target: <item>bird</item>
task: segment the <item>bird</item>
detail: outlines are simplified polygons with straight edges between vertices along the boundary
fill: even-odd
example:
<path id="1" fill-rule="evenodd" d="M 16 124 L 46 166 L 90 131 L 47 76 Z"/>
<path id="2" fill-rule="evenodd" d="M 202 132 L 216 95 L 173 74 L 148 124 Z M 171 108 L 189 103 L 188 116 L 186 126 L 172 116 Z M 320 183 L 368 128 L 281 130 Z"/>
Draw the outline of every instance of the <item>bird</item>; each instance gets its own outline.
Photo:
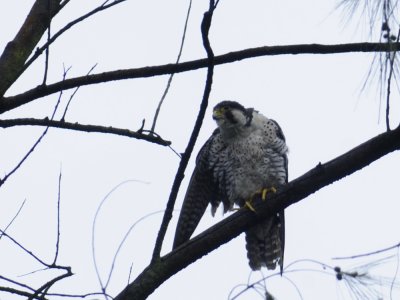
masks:
<path id="1" fill-rule="evenodd" d="M 276 121 L 268 118 L 253 108 L 246 108 L 236 101 L 224 100 L 214 107 L 212 117 L 217 122 L 217 127 L 198 153 L 195 167 L 186 192 L 178 220 L 173 245 L 173 250 L 189 240 L 210 203 L 213 217 L 222 202 L 224 213 L 233 210 L 237 207 L 242 208 L 246 207 L 254 211 L 251 202 L 254 196 L 261 193 L 263 199 L 268 198 L 268 193 L 271 193 L 288 182 L 288 148 L 281 128 Z M 285 238 L 285 217 L 283 210 L 261 221 L 246 231 L 245 235 L 247 254 L 249 265 L 252 270 L 259 270 L 263 267 L 274 271 L 278 264 L 282 275 Z"/>

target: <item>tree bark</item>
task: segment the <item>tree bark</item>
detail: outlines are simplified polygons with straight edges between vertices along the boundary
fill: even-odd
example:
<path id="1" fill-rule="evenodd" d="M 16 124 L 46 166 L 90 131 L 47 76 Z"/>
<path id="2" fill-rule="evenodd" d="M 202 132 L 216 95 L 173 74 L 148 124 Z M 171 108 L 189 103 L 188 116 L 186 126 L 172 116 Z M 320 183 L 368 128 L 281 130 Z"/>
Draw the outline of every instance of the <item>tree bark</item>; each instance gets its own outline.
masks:
<path id="1" fill-rule="evenodd" d="M 49 26 L 51 20 L 58 12 L 60 8 L 60 4 L 61 0 L 36 0 L 31 9 L 24 23 L 13 40 L 8 43 L 3 52 L 0 58 L 0 103 L 2 102 L 1 99 L 9 88 L 18 78 L 22 73 L 24 64 Z"/>

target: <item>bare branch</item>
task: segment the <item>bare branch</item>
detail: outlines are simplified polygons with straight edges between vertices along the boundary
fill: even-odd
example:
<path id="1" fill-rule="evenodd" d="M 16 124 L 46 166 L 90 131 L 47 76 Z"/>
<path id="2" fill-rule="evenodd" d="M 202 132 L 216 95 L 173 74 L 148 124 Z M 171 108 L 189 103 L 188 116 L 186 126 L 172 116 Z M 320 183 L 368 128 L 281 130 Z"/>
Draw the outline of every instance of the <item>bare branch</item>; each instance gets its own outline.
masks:
<path id="1" fill-rule="evenodd" d="M 56 264 L 58 257 L 59 252 L 60 234 L 60 211 L 61 193 L 61 185 L 62 173 L 60 169 L 60 172 L 58 180 L 58 188 L 57 207 L 57 229 L 56 246 L 54 259 L 52 265 L 56 265 Z"/>
<path id="2" fill-rule="evenodd" d="M 102 4 L 91 11 L 80 17 L 70 22 L 57 32 L 49 39 L 47 41 L 43 46 L 37 49 L 33 55 L 26 63 L 23 67 L 23 68 L 22 72 L 26 70 L 43 52 L 44 51 L 48 49 L 51 44 L 55 42 L 55 40 L 68 30 L 72 28 L 75 25 L 87 19 L 97 13 L 105 10 L 111 7 L 126 1 L 127 0 L 116 0 L 109 4 L 106 3 L 110 2 L 107 0 Z M 61 6 L 65 6 L 65 2 L 69 2 L 69 0 L 68 1 L 64 1 L 61 5 Z"/>
<path id="3" fill-rule="evenodd" d="M 109 126 L 110 127 L 95 125 L 86 125 L 77 123 L 73 123 L 51 120 L 47 118 L 43 119 L 24 118 L 18 119 L 0 120 L 0 127 L 5 128 L 16 126 L 42 126 L 73 130 L 86 132 L 90 132 L 105 133 L 129 137 L 143 140 L 164 146 L 169 146 L 171 142 L 164 140 L 160 137 L 153 134 L 151 135 L 140 133 L 136 131 L 132 131 L 127 129 L 122 129 Z"/>
<path id="4" fill-rule="evenodd" d="M 66 271 L 67 272 L 54 278 L 47 282 L 38 289 L 36 290 L 34 294 L 29 297 L 28 300 L 36 299 L 40 294 L 40 299 L 44 299 L 44 298 L 48 291 L 54 284 L 63 279 L 69 277 L 73 275 L 70 268 L 65 268 Z"/>
<path id="5" fill-rule="evenodd" d="M 51 19 L 59 12 L 61 0 L 36 0 L 24 23 L 15 37 L 14 40 L 9 42 L 3 52 L 0 58 L 0 74 L 3 74 L 0 78 L 0 97 L 3 96 L 8 89 L 23 72 L 24 64 L 27 59 L 34 49 L 42 36 L 49 26 L 49 19 Z"/>
<path id="6" fill-rule="evenodd" d="M 161 107 L 167 95 L 173 79 L 174 73 L 171 73 L 168 79 L 167 85 L 157 107 L 156 111 L 150 131 L 153 132 L 155 129 L 159 113 L 160 113 Z M 176 64 L 178 64 L 180 60 L 186 36 L 187 27 L 189 19 L 191 9 L 192 5 L 192 0 L 190 0 L 185 22 L 184 28 L 179 51 L 176 62 Z"/>
<path id="7" fill-rule="evenodd" d="M 37 256 L 31 251 L 26 248 L 21 244 L 5 232 L 4 230 L 0 229 L 0 234 L 1 234 L 9 239 L 16 245 L 21 249 L 28 254 L 35 260 L 44 266 L 49 268 L 52 267 L 51 265 L 46 263 Z M 61 266 L 60 268 L 62 268 Z"/>
<path id="8" fill-rule="evenodd" d="M 152 257 L 152 264 L 159 259 L 163 242 L 169 223 L 172 218 L 172 214 L 180 186 L 183 179 L 186 168 L 201 128 L 202 124 L 208 104 L 208 101 L 211 91 L 214 67 L 214 56 L 209 42 L 208 35 L 211 24 L 212 17 L 214 9 L 214 1 L 210 1 L 210 8 L 204 15 L 201 27 L 202 31 L 203 44 L 208 56 L 207 63 L 207 77 L 202 100 L 197 118 L 190 138 L 187 146 L 183 154 L 173 183 L 163 219 L 157 237 Z"/>
<path id="9" fill-rule="evenodd" d="M 7 292 L 11 294 L 13 294 L 26 297 L 32 299 L 32 298 L 34 294 L 35 293 L 31 293 L 27 292 L 12 288 L 6 287 L 0 287 L 0 291 Z M 41 299 L 40 297 L 36 296 L 35 299 Z"/>
<path id="10" fill-rule="evenodd" d="M 0 275 L 0 279 L 12 284 L 19 287 L 20 288 L 26 289 L 32 292 L 36 291 L 31 287 L 25 284 L 18 282 L 14 280 Z"/>
<path id="11" fill-rule="evenodd" d="M 105 286 L 105 290 L 107 288 L 111 280 L 112 275 L 115 267 L 116 261 L 117 258 L 122 248 L 133 229 L 140 223 L 146 219 L 150 217 L 164 212 L 164 210 L 159 210 L 147 214 L 144 216 L 140 218 L 132 224 L 125 234 L 123 238 L 119 244 L 113 258 L 112 262 L 108 276 Z M 131 266 L 129 275 L 131 274 L 132 268 L 133 263 Z"/>
<path id="12" fill-rule="evenodd" d="M 393 249 L 398 248 L 400 247 L 400 242 L 392 246 L 374 251 L 366 253 L 351 256 L 343 257 L 335 257 L 331 259 L 338 260 L 342 260 L 353 259 L 368 256 L 375 255 L 384 252 L 386 252 Z"/>
<path id="13" fill-rule="evenodd" d="M 259 213 L 255 214 L 249 210 L 240 210 L 187 242 L 171 252 L 150 264 L 138 277 L 117 296 L 114 300 L 126 300 L 131 299 L 140 300 L 145 299 L 159 286 L 170 277 L 203 256 L 209 253 L 237 236 L 258 222 L 299 201 L 322 188 L 363 168 L 382 157 L 400 148 L 400 126 L 394 130 L 383 133 L 358 146 L 346 153 L 324 164 L 320 164 L 305 174 L 284 186 L 266 202 L 259 199 L 254 202 L 254 208 Z"/>
<path id="14" fill-rule="evenodd" d="M 123 185 L 128 183 L 135 182 L 140 182 L 142 181 L 134 180 L 127 180 L 120 183 L 111 189 L 101 201 L 95 213 L 92 224 L 92 237 L 91 241 L 92 253 L 92 257 L 93 263 L 98 281 L 103 295 L 107 298 L 106 289 L 112 273 L 113 265 L 112 266 L 110 274 L 106 284 L 104 284 L 99 271 L 96 258 L 95 243 L 95 236 L 96 224 L 99 213 L 104 204 L 109 197 L 119 188 Z M 131 231 L 128 231 L 128 235 L 129 233 Z M 119 246 L 122 247 L 122 244 Z M 118 253 L 119 249 L 117 252 Z"/>
<path id="15" fill-rule="evenodd" d="M 40 143 L 49 130 L 50 126 L 47 126 L 46 128 L 41 135 L 30 149 L 20 161 L 16 166 L 14 169 L 12 169 L 8 174 L 7 173 L 3 179 L 0 179 L 0 187 L 4 184 L 7 179 L 18 170 L 27 159 L 33 152 Z M 53 121 L 53 119 L 57 111 L 62 96 L 62 92 L 61 91 L 57 102 L 53 110 L 50 121 Z"/>
<path id="16" fill-rule="evenodd" d="M 66 114 L 70 105 L 72 100 L 76 94 L 80 87 L 79 85 L 74 91 L 70 97 L 70 99 L 68 101 L 63 114 L 61 118 L 61 121 L 64 121 L 65 119 Z M 91 68 L 86 75 L 89 75 L 94 69 L 97 65 L 97 63 L 92 67 Z"/>
<path id="17" fill-rule="evenodd" d="M 33 145 L 29 150 L 23 157 L 19 162 L 10 172 L 5 175 L 3 179 L 0 179 L 0 187 L 7 181 L 9 177 L 13 175 L 22 165 L 33 152 L 40 143 L 44 137 L 46 135 L 49 128 L 50 127 L 47 127 Z"/>
<path id="18" fill-rule="evenodd" d="M 4 231 L 5 233 L 8 229 L 13 223 L 20 213 L 22 209 L 26 202 L 26 199 L 24 199 L 24 200 L 20 206 L 17 212 L 11 220 L 4 229 Z M 0 239 L 2 238 L 3 234 L 4 233 L 0 233 Z"/>
<path id="19" fill-rule="evenodd" d="M 95 84 L 117 80 L 131 79 L 136 78 L 145 78 L 150 77 L 190 71 L 208 67 L 208 59 L 197 60 L 175 64 L 170 64 L 158 66 L 153 66 L 134 69 L 127 69 L 107 72 L 73 78 L 45 86 L 41 85 L 25 92 L 14 96 L 0 98 L 0 114 L 30 102 L 36 99 L 55 93 L 80 86 Z M 353 43 L 351 44 L 325 45 L 317 44 L 290 45 L 280 46 L 268 46 L 253 48 L 232 52 L 214 57 L 214 66 L 223 64 L 232 63 L 240 60 L 264 56 L 310 54 L 330 54 L 360 52 L 388 52 L 400 50 L 400 43 L 392 43 L 389 45 L 386 43 Z"/>

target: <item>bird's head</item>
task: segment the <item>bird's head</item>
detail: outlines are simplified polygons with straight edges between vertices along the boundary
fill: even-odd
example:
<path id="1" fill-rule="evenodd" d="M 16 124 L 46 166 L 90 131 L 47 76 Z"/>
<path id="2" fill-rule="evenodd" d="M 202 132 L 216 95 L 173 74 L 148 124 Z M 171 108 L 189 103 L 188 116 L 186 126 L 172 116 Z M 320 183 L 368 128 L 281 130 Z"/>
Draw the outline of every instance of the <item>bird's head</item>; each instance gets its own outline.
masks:
<path id="1" fill-rule="evenodd" d="M 253 109 L 247 109 L 237 102 L 233 101 L 222 101 L 214 107 L 213 112 L 213 118 L 216 122 L 221 131 L 226 133 L 230 132 L 235 133 L 239 130 L 245 129 L 247 127 L 251 124 L 253 113 Z"/>

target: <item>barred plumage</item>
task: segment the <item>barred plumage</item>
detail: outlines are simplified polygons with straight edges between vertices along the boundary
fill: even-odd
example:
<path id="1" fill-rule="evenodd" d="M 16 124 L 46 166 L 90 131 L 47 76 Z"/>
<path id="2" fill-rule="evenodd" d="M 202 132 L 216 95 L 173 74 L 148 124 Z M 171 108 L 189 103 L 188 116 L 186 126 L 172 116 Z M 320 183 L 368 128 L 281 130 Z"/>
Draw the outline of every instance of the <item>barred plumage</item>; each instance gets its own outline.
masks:
<path id="1" fill-rule="evenodd" d="M 184 200 L 175 235 L 174 248 L 188 240 L 197 226 L 208 204 L 211 203 L 211 211 L 213 215 L 222 201 L 225 213 L 230 210 L 236 205 L 242 206 L 258 191 L 264 188 L 278 187 L 286 183 L 288 178 L 287 157 L 287 148 L 282 130 L 276 122 L 268 118 L 251 108 L 245 108 L 235 101 L 223 101 L 214 108 L 213 117 L 217 123 L 218 127 L 199 152 L 196 162 L 196 167 L 194 171 Z M 250 229 L 246 233 L 246 247 L 248 252 L 249 264 L 253 270 L 257 270 L 264 266 L 272 270 L 279 264 L 282 272 L 284 247 L 284 212 L 282 211 L 274 216 L 263 221 Z"/>

